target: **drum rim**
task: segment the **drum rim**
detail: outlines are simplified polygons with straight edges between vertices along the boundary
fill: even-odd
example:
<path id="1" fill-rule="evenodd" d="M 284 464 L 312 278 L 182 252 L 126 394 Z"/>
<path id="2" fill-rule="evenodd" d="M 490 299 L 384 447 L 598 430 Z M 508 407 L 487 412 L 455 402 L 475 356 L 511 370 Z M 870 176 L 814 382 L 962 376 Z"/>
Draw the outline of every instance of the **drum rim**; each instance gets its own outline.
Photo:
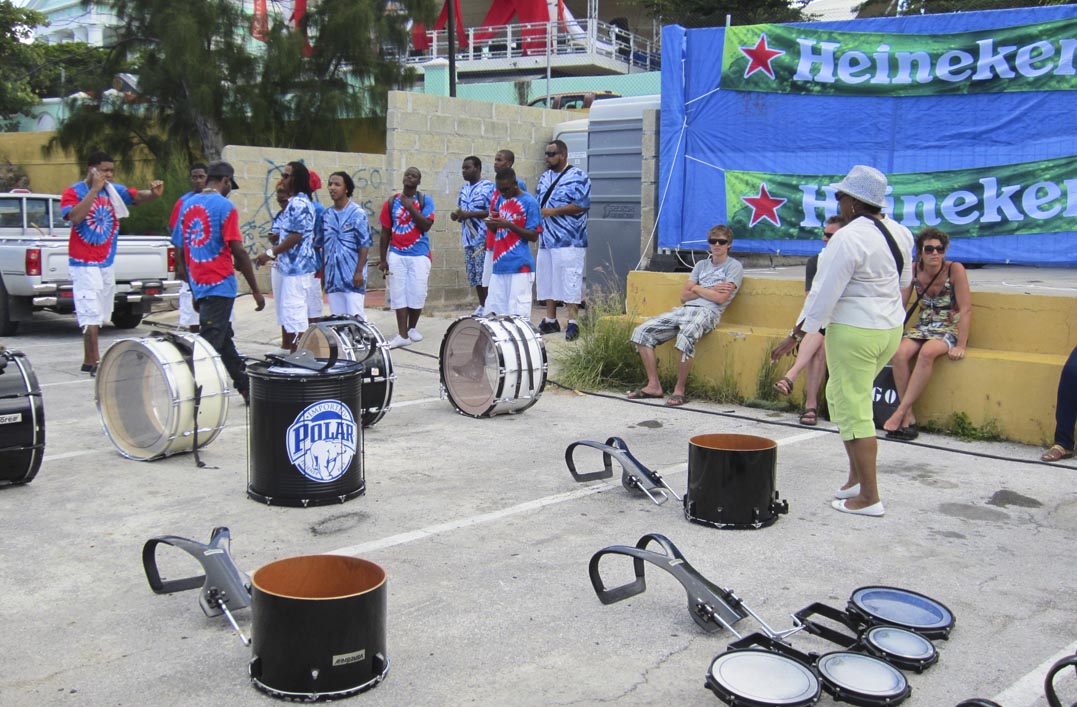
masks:
<path id="1" fill-rule="evenodd" d="M 871 705 L 882 704 L 889 705 L 896 704 L 893 700 L 907 696 L 911 691 L 907 678 L 897 667 L 874 655 L 845 650 L 828 652 L 822 655 L 816 660 L 815 667 L 820 681 L 829 692 L 836 690 L 840 691 L 843 700 L 855 704 L 862 704 Z M 873 693 L 863 692 L 858 689 L 841 684 L 832 676 L 828 674 L 825 664 L 839 658 L 851 658 L 876 664 L 886 671 L 892 671 L 892 675 L 899 677 L 900 689 L 888 693 Z M 856 702 L 857 698 L 864 702 Z M 887 700 L 879 703 L 878 700 Z"/>
<path id="2" fill-rule="evenodd" d="M 912 661 L 919 663 L 930 660 L 937 655 L 937 649 L 932 641 L 921 634 L 903 627 L 884 624 L 870 627 L 864 631 L 863 638 L 864 645 L 874 648 L 887 656 L 892 656 L 901 660 Z M 885 631 L 898 632 L 922 642 L 927 650 L 925 655 L 911 655 L 896 653 L 889 648 L 872 639 L 873 635 Z"/>
<path id="3" fill-rule="evenodd" d="M 819 698 L 821 687 L 819 678 L 813 670 L 801 660 L 774 651 L 758 648 L 744 648 L 724 651 L 715 657 L 708 668 L 706 678 L 708 685 L 714 689 L 723 691 L 730 696 L 739 700 L 738 704 L 754 707 L 803 707 L 814 704 Z M 745 655 L 782 661 L 790 664 L 803 671 L 803 676 L 808 677 L 810 695 L 798 696 L 785 702 L 773 702 L 774 697 L 769 697 L 762 701 L 733 692 L 736 688 L 722 683 L 714 673 L 715 666 L 724 659 L 729 660 L 745 657 Z M 814 691 L 810 689 L 814 684 Z"/>
<path id="4" fill-rule="evenodd" d="M 385 375 L 378 380 L 372 379 L 369 384 L 364 380 L 364 394 L 361 400 L 362 408 L 360 418 L 362 427 L 367 428 L 374 426 L 391 410 L 392 397 L 394 390 L 396 375 L 392 360 L 391 350 L 384 336 L 377 327 L 370 322 L 347 316 L 339 316 L 335 318 L 324 318 L 319 324 L 326 325 L 337 339 L 338 347 L 346 360 L 355 361 L 354 346 L 350 346 L 345 342 L 338 329 L 356 328 L 365 334 L 370 334 L 374 341 L 377 354 L 372 353 L 364 363 L 365 370 L 369 370 L 369 359 L 376 355 L 380 357 L 380 363 Z M 385 388 L 377 404 L 369 405 L 366 391 L 373 383 L 384 384 Z M 305 331 L 298 342 L 298 348 L 303 349 L 306 342 L 319 330 L 315 324 Z"/>
<path id="5" fill-rule="evenodd" d="M 341 699 L 356 695 L 376 687 L 388 674 L 391 663 L 390 657 L 385 656 L 385 666 L 381 673 L 376 675 L 368 681 L 357 686 L 337 691 L 318 693 L 308 693 L 290 692 L 271 687 L 258 678 L 250 676 L 251 683 L 258 689 L 271 696 L 306 701 L 316 701 Z M 248 673 L 250 670 L 250 664 L 248 664 Z"/>
<path id="6" fill-rule="evenodd" d="M 948 631 L 955 623 L 954 613 L 943 603 L 933 598 L 918 592 L 904 588 L 881 585 L 868 585 L 854 590 L 850 596 L 848 603 L 850 609 L 863 616 L 879 623 L 905 628 L 918 633 L 937 631 Z M 897 593 L 902 595 L 916 597 L 942 610 L 942 618 L 930 624 L 913 624 L 893 619 L 877 614 L 864 605 L 862 598 L 865 593 L 880 590 Z"/>

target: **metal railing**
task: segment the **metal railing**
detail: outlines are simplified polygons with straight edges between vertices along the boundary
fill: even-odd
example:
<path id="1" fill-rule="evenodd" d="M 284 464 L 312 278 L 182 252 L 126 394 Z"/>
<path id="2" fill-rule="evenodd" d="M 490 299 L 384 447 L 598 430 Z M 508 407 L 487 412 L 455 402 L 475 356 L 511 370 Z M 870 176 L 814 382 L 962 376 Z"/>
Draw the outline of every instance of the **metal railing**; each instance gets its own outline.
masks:
<path id="1" fill-rule="evenodd" d="M 557 57 L 574 58 L 576 63 L 585 63 L 588 57 L 621 64 L 626 73 L 632 70 L 655 71 L 660 70 L 660 45 L 602 21 L 586 19 L 471 28 L 466 31 L 466 40 L 457 47 L 456 56 L 459 70 L 477 70 L 473 67 L 462 66 L 463 62 L 485 62 L 508 59 Z M 407 63 L 422 63 L 438 57 L 446 57 L 448 50 L 448 30 L 430 30 L 426 32 L 428 48 L 424 50 L 413 49 L 406 58 Z"/>

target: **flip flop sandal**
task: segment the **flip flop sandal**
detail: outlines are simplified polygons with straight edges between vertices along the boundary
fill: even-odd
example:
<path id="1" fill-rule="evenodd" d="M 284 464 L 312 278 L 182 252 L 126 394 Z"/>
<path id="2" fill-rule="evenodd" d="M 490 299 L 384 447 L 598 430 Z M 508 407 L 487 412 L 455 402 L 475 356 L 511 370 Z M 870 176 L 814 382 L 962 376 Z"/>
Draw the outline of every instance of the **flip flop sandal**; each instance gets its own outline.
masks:
<path id="1" fill-rule="evenodd" d="M 662 398 L 664 394 L 657 394 L 657 395 L 645 392 L 642 388 L 629 391 L 626 396 L 630 400 L 649 399 Z"/>
<path id="2" fill-rule="evenodd" d="M 675 407 L 681 406 L 689 402 L 686 396 L 674 394 L 666 401 L 666 406 Z"/>
<path id="3" fill-rule="evenodd" d="M 774 390 L 780 394 L 780 395 L 787 396 L 791 394 L 793 386 L 793 381 L 788 378 L 783 376 L 773 386 Z"/>
<path id="4" fill-rule="evenodd" d="M 806 408 L 801 414 L 799 420 L 799 424 L 806 426 L 816 426 L 818 422 L 818 413 L 817 408 Z"/>
<path id="5" fill-rule="evenodd" d="M 1041 461 L 1048 462 L 1055 462 L 1073 458 L 1075 455 L 1075 451 L 1065 449 L 1060 445 L 1055 444 L 1051 447 L 1040 457 Z"/>

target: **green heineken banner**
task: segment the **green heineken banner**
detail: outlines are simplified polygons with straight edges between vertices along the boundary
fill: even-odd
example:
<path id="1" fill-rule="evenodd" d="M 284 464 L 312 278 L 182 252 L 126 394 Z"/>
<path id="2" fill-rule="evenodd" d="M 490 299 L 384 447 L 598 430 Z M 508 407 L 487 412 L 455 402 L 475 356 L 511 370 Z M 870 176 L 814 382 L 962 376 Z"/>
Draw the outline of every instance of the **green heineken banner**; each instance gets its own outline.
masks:
<path id="1" fill-rule="evenodd" d="M 788 25 L 761 25 L 726 27 L 720 87 L 727 90 L 820 95 L 875 95 L 898 96 L 1043 91 L 1069 91 L 1077 88 L 1077 18 L 1042 23 L 954 34 L 908 34 L 865 32 L 842 32 Z"/>
<path id="2" fill-rule="evenodd" d="M 886 212 L 914 232 L 929 226 L 940 228 L 953 238 L 1054 233 L 1077 231 L 1077 156 L 1057 159 L 974 169 L 890 175 Z M 838 212 L 838 202 L 828 185 L 839 182 L 844 175 L 798 175 L 726 170 L 725 179 L 727 221 L 738 238 L 773 240 L 817 239 L 825 218 Z"/>

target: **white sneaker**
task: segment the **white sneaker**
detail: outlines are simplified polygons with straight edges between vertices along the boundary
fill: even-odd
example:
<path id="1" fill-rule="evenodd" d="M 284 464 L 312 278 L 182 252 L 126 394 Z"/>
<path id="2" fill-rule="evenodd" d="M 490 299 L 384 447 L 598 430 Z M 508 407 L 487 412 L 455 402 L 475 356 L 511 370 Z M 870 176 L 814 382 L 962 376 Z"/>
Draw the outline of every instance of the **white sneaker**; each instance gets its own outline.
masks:
<path id="1" fill-rule="evenodd" d="M 397 334 L 388 343 L 389 348 L 392 349 L 407 346 L 411 344 L 412 340 L 408 338 L 405 338 Z"/>
<path id="2" fill-rule="evenodd" d="M 424 336 L 415 328 L 408 329 L 408 337 L 411 342 L 417 343 L 423 340 Z"/>
<path id="3" fill-rule="evenodd" d="M 480 305 L 473 311 L 473 316 L 478 317 L 484 316 L 485 313 L 484 306 Z"/>

